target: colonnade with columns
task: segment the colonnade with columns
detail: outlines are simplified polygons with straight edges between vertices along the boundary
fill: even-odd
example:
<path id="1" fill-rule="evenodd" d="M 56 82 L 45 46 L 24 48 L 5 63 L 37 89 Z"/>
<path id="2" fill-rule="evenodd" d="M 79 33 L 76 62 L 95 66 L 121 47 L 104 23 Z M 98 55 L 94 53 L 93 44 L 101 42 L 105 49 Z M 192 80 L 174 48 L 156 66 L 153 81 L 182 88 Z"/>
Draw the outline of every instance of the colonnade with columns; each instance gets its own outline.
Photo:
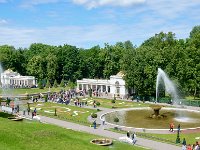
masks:
<path id="1" fill-rule="evenodd" d="M 87 90 L 92 89 L 94 91 L 102 92 L 106 92 L 110 93 L 110 86 L 109 85 L 95 84 L 80 83 L 79 84 L 78 82 L 77 87 L 79 90 L 84 90 L 89 91 Z"/>

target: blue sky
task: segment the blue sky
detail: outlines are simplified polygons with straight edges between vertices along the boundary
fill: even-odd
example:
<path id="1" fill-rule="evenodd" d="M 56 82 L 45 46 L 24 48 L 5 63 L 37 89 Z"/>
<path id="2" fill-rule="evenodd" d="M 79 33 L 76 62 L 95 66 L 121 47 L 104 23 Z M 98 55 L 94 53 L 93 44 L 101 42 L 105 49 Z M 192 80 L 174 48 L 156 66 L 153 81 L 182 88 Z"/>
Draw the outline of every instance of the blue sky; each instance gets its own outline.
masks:
<path id="1" fill-rule="evenodd" d="M 143 41 L 160 32 L 171 32 L 175 33 L 177 38 L 187 38 L 193 27 L 200 24 L 200 0 L 0 0 L 0 45 L 6 44 L 15 46 L 16 48 L 21 47 L 29 47 L 31 43 L 43 43 L 51 45 L 58 45 L 69 44 L 84 48 L 89 48 L 96 45 L 104 46 L 104 43 L 115 44 L 116 42 L 130 40 L 135 45 L 139 46 Z"/>

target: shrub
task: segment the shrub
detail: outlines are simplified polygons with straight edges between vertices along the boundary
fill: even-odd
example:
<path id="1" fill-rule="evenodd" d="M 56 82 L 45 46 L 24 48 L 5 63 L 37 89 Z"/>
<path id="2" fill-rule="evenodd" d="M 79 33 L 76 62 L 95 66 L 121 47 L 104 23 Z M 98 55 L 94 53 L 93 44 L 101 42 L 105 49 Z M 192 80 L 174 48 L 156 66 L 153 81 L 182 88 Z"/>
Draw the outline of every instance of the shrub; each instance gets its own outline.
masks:
<path id="1" fill-rule="evenodd" d="M 115 102 L 114 98 L 112 101 L 111 99 L 111 103 L 115 103 Z"/>
<path id="2" fill-rule="evenodd" d="M 92 118 L 97 118 L 97 114 L 93 113 L 91 115 Z"/>
<path id="3" fill-rule="evenodd" d="M 96 102 L 96 105 L 99 106 L 100 106 L 100 102 Z"/>
<path id="4" fill-rule="evenodd" d="M 115 117 L 114 120 L 114 122 L 118 123 L 119 122 L 119 118 Z"/>

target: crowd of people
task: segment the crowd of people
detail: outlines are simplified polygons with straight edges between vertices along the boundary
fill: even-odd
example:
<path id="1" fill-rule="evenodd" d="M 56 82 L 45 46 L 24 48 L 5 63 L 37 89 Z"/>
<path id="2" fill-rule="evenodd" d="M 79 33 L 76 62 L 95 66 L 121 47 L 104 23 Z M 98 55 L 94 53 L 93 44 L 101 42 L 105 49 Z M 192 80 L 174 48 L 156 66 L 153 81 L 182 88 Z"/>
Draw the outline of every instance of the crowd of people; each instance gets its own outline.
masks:
<path id="1" fill-rule="evenodd" d="M 198 142 L 197 140 L 196 143 L 191 145 L 192 144 L 188 144 L 187 145 L 186 140 L 184 137 L 182 144 L 182 150 L 200 150 L 200 146 Z"/>

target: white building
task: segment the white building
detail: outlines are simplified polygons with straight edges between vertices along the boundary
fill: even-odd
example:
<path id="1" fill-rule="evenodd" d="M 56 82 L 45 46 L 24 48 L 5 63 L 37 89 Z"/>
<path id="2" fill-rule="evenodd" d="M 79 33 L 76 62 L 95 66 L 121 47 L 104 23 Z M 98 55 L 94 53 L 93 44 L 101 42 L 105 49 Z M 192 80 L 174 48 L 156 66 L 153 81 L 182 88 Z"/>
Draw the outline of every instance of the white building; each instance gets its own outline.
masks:
<path id="1" fill-rule="evenodd" d="M 88 91 L 91 88 L 93 92 L 97 92 L 101 94 L 108 94 L 110 96 L 115 97 L 113 96 L 124 98 L 128 93 L 128 89 L 126 89 L 125 85 L 125 81 L 123 79 L 124 74 L 121 72 L 120 72 L 116 75 L 114 75 L 110 76 L 110 80 L 102 79 L 87 79 L 83 78 L 82 80 L 77 80 L 77 86 L 78 90 L 84 90 Z"/>
<path id="2" fill-rule="evenodd" d="M 7 70 L 2 73 L 1 74 L 1 83 L 2 87 L 8 87 L 12 86 L 15 87 L 31 87 L 36 85 L 36 81 L 34 76 L 21 76 L 19 73 L 15 72 L 14 72 L 10 69 Z"/>

